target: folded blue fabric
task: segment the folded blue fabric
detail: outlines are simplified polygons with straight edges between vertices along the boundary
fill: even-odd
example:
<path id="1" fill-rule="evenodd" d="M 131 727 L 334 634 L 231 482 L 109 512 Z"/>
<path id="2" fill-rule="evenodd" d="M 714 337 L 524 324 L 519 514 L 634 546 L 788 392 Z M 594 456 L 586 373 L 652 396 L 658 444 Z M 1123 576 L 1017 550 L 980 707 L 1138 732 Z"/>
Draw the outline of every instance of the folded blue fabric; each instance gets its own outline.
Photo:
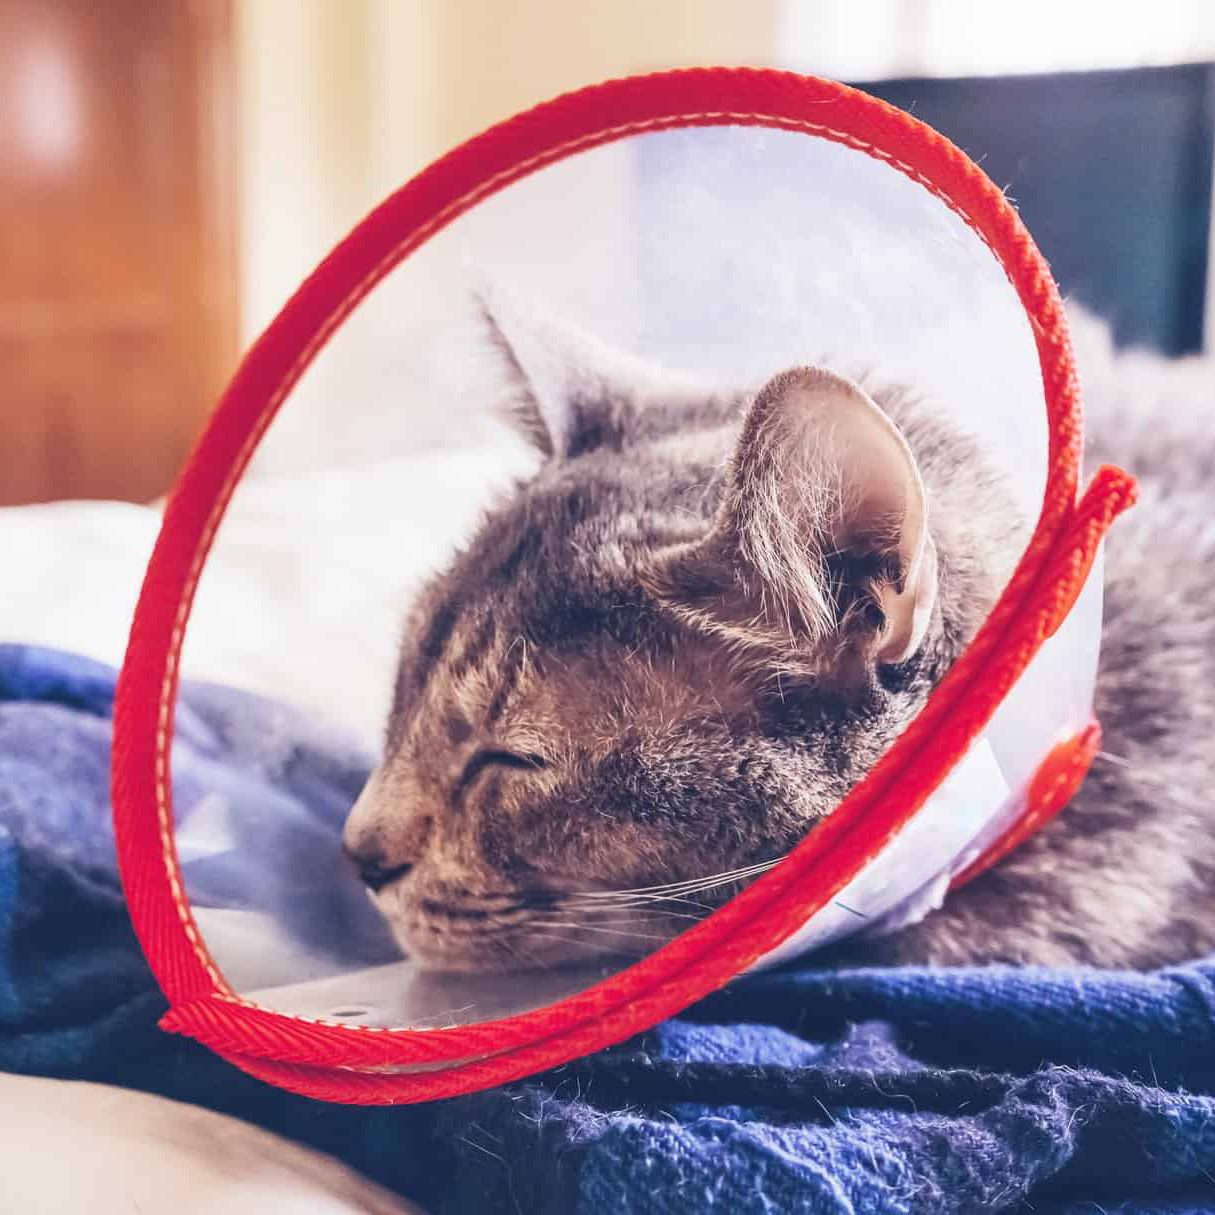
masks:
<path id="1" fill-rule="evenodd" d="M 108 755 L 114 671 L 88 660 L 32 647 L 0 646 L 0 1069 L 107 1082 L 145 1089 L 231 1112 L 323 1149 L 439 1212 L 881 1212 L 1215 1212 L 1215 959 L 1148 975 L 1015 969 L 819 971 L 805 965 L 742 982 L 641 1038 L 525 1083 L 429 1106 L 371 1109 L 324 1106 L 255 1083 L 191 1042 L 155 1029 L 164 1005 L 131 932 L 116 874 L 108 801 Z M 266 831 L 292 849 L 298 881 L 248 887 L 251 902 L 285 916 L 303 889 L 330 900 L 333 939 L 313 943 L 336 950 L 345 932 L 374 940 L 365 905 L 327 883 L 342 818 L 366 774 L 368 758 L 284 707 L 235 691 L 188 683 L 182 690 L 174 764 L 178 813 L 186 816 L 222 797 L 239 829 L 225 855 L 191 874 L 198 898 L 230 899 Z"/>

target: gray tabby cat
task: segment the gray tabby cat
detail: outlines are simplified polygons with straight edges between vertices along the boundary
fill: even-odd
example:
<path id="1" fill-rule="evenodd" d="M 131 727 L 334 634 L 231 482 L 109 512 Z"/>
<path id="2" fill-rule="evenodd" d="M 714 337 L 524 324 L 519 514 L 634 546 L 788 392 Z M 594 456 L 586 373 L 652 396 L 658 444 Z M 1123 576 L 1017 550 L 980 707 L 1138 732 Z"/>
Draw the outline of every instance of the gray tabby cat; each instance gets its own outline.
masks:
<path id="1" fill-rule="evenodd" d="M 347 822 L 346 845 L 406 951 L 423 967 L 461 971 L 542 966 L 590 956 L 643 954 L 728 897 L 814 829 L 908 723 L 983 621 L 1029 534 L 1000 473 L 940 411 L 908 390 L 853 382 L 818 367 L 783 371 L 754 394 L 710 392 L 624 356 L 506 296 L 492 295 L 485 309 L 491 332 L 517 387 L 513 416 L 545 458 L 537 475 L 488 516 L 469 544 L 420 597 L 407 624 L 383 759 Z M 1093 457 L 1123 463 L 1141 478 L 1143 504 L 1117 525 L 1108 545 L 1106 629 L 1096 708 L 1105 730 L 1105 752 L 1075 802 L 1043 831 L 921 923 L 889 937 L 847 942 L 836 960 L 955 964 L 993 961 L 1147 967 L 1215 950 L 1215 490 L 1215 413 L 1159 408 L 1119 388 L 1120 369 L 1089 385 Z M 1210 403 L 1209 371 L 1189 374 Z"/>

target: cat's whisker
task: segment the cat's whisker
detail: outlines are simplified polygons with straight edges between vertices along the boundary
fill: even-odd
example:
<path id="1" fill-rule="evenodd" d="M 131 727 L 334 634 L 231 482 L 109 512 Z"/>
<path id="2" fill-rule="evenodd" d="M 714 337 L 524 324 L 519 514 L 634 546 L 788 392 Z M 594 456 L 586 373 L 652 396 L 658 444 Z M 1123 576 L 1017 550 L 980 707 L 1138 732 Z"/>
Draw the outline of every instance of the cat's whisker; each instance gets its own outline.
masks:
<path id="1" fill-rule="evenodd" d="M 589 909 L 563 906 L 554 910 L 564 913 L 571 914 L 578 917 L 580 922 L 600 924 L 630 924 L 645 918 L 652 920 L 664 919 L 678 919 L 698 923 L 704 916 L 646 906 L 634 907 L 627 906 L 621 907 L 615 906 Z M 541 917 L 533 922 L 545 922 Z M 705 911 L 713 910 L 706 906 Z"/>
<path id="2" fill-rule="evenodd" d="M 645 896 L 660 897 L 708 888 L 759 874 L 776 866 L 784 857 L 780 857 L 736 869 L 671 883 L 609 891 L 592 891 L 578 892 L 577 897 L 585 899 L 617 899 L 627 896 Z"/>
<path id="3" fill-rule="evenodd" d="M 748 867 L 748 870 L 737 870 L 724 873 L 647 887 L 628 888 L 608 891 L 591 891 L 579 892 L 582 898 L 614 898 L 619 896 L 642 895 L 657 895 L 679 891 L 686 887 L 698 886 L 703 882 L 743 875 L 756 867 Z"/>
<path id="4" fill-rule="evenodd" d="M 676 914 L 666 910 L 668 904 L 675 904 L 708 912 L 714 909 L 712 905 L 691 898 L 680 896 L 668 896 L 662 897 L 650 896 L 631 898 L 625 896 L 618 900 L 603 900 L 592 903 L 583 903 L 575 899 L 563 900 L 557 905 L 560 909 L 587 914 L 596 914 L 626 911 L 651 911 L 655 914 Z"/>
<path id="5" fill-rule="evenodd" d="M 577 903 L 576 905 L 589 909 L 598 906 L 617 908 L 624 906 L 640 907 L 652 904 L 683 903 L 704 906 L 690 897 L 694 895 L 707 893 L 725 886 L 745 881 L 747 877 L 734 877 L 685 888 L 680 894 L 622 895 L 618 898 L 604 899 Z M 569 905 L 575 901 L 570 900 L 562 905 Z"/>
<path id="6" fill-rule="evenodd" d="M 634 919 L 640 917 L 648 917 L 652 919 L 677 919 L 692 922 L 698 922 L 703 918 L 703 914 L 696 914 L 643 904 L 638 906 L 623 905 L 600 909 L 577 909 L 580 914 L 598 917 L 607 914 L 617 914 L 630 916 Z M 690 904 L 700 907 L 703 913 L 714 909 L 708 904 Z"/>
<path id="7" fill-rule="evenodd" d="M 663 907 L 669 904 L 675 904 L 698 908 L 702 910 L 711 910 L 713 906 L 690 896 L 700 894 L 709 894 L 716 890 L 743 882 L 747 878 L 732 878 L 688 889 L 684 895 L 667 895 L 623 896 L 617 899 L 597 900 L 593 902 L 582 902 L 575 900 L 562 901 L 561 907 L 570 907 L 589 912 L 600 907 L 611 910 L 619 910 L 625 908 Z"/>
<path id="8" fill-rule="evenodd" d="M 601 934 L 621 937 L 663 942 L 669 939 L 662 935 L 586 924 L 578 921 L 534 921 L 529 927 L 536 929 L 561 928 L 575 929 L 580 931 L 597 932 Z"/>
<path id="9" fill-rule="evenodd" d="M 699 883 L 678 888 L 678 893 L 635 895 L 624 893 L 617 896 L 592 900 L 578 901 L 577 905 L 588 908 L 599 904 L 616 907 L 624 905 L 639 906 L 652 903 L 681 902 L 688 902 L 690 896 L 709 893 L 727 886 L 741 883 L 758 876 L 767 870 L 758 870 L 753 872 L 714 879 L 705 880 Z M 563 905 L 568 905 L 576 901 L 572 900 L 563 900 Z"/>

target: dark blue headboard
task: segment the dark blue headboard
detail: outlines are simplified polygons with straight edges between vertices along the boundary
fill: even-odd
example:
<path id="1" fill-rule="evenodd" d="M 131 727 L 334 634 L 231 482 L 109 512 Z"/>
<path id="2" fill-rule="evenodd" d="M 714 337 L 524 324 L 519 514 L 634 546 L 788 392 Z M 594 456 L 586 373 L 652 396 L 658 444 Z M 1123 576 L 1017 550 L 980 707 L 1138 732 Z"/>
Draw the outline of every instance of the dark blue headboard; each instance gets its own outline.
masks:
<path id="1" fill-rule="evenodd" d="M 1215 145 L 1215 64 L 1013 77 L 897 80 L 859 86 L 923 118 L 966 150 L 1014 200 L 1065 291 L 1107 318 L 1119 343 L 1148 344 L 1172 354 L 1202 347 L 1212 192 L 1212 152 Z"/>

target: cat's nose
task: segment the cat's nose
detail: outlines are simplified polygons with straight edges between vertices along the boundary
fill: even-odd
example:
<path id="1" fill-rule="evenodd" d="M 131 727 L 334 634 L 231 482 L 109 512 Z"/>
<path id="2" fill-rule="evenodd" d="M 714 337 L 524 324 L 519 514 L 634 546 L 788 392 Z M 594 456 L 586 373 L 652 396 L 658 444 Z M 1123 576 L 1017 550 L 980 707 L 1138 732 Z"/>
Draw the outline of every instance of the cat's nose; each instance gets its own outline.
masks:
<path id="1" fill-rule="evenodd" d="M 342 848 L 355 866 L 361 879 L 372 892 L 376 892 L 408 873 L 421 858 L 430 832 L 431 817 L 416 803 L 417 799 L 403 794 L 400 780 L 386 788 L 382 774 L 378 772 L 371 776 L 348 816 L 342 835 Z"/>
<path id="2" fill-rule="evenodd" d="M 409 873 L 414 866 L 410 863 L 393 863 L 375 848 L 360 849 L 344 845 L 344 851 L 354 865 L 362 882 L 374 893 Z"/>

